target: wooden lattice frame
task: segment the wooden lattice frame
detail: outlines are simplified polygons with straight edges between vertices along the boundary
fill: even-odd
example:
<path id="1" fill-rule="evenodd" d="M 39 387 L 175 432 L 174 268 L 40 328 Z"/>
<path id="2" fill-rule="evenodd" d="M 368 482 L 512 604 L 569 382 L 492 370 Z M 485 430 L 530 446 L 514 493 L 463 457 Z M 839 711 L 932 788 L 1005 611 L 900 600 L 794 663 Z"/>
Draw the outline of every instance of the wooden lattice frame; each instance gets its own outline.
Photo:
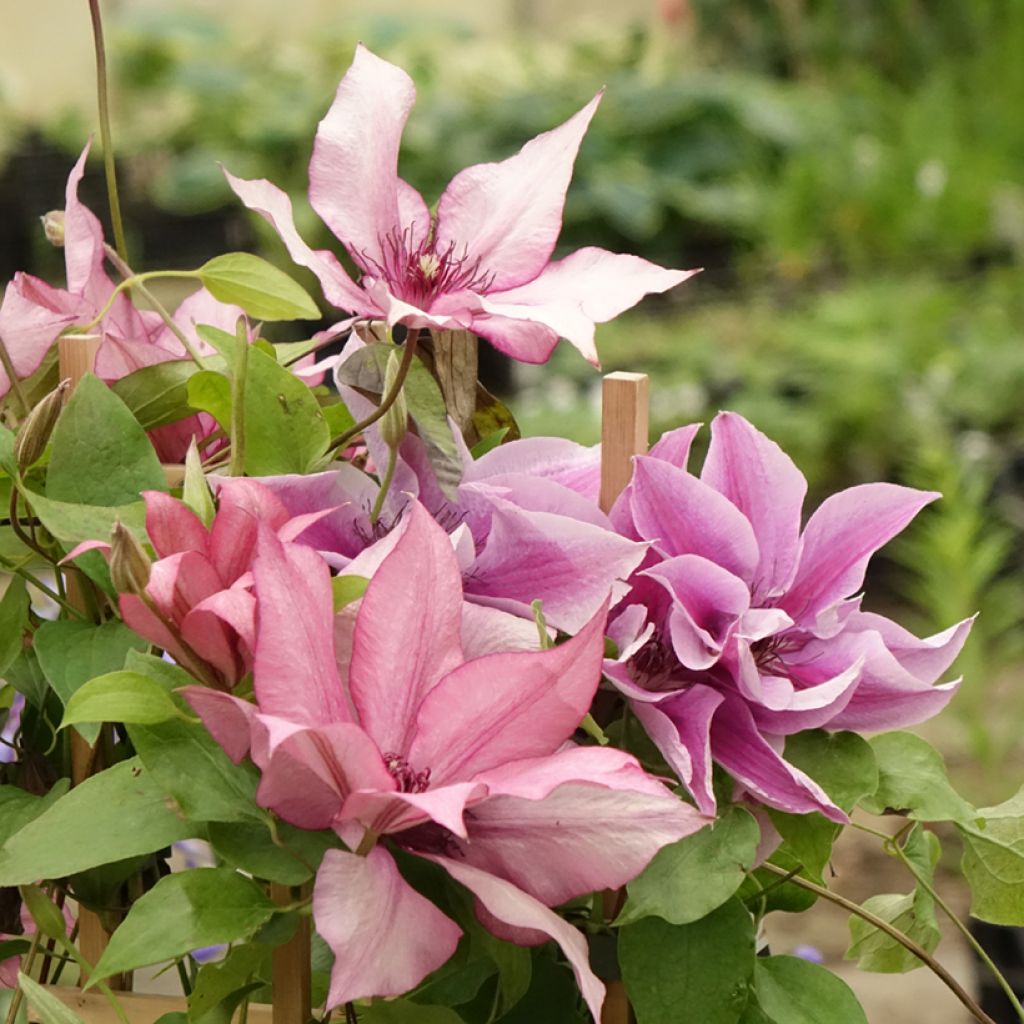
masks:
<path id="1" fill-rule="evenodd" d="M 603 380 L 600 506 L 607 512 L 631 477 L 633 455 L 646 453 L 648 442 L 648 404 L 649 382 L 647 375 L 623 372 L 607 374 Z M 272 968 L 272 1005 L 250 1004 L 247 1019 L 252 1024 L 308 1024 L 311 1018 L 311 920 L 306 916 L 292 939 L 274 950 Z M 165 1014 L 187 1010 L 185 997 L 121 992 L 117 997 L 130 1024 L 151 1024 Z M 59 344 L 60 378 L 71 380 L 71 391 L 94 365 L 99 338 L 61 337 Z M 49 987 L 52 992 L 77 1013 L 86 1024 L 121 1024 L 106 998 L 94 991 L 84 992 L 75 987 Z M 110 938 L 98 917 L 83 908 L 79 913 L 79 949 L 90 963 L 97 963 Z M 632 1017 L 622 982 L 610 982 L 601 1024 L 629 1024 Z M 72 731 L 72 772 L 75 785 L 97 769 L 96 751 Z M 296 894 L 286 886 L 271 885 L 271 896 L 277 903 L 291 903 Z M 171 486 L 181 483 L 180 467 L 168 466 L 166 470 Z M 130 987 L 130 979 L 119 980 L 120 987 Z"/>

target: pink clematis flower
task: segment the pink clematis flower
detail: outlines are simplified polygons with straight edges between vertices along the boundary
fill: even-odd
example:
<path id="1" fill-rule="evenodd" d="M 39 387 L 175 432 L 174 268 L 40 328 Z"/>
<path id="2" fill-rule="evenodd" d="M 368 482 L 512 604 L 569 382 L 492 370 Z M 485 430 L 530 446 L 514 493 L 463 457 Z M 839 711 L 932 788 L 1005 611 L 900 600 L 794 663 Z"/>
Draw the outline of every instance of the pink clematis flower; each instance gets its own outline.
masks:
<path id="1" fill-rule="evenodd" d="M 151 566 L 145 597 L 123 592 L 118 599 L 122 618 L 135 631 L 169 653 L 177 661 L 219 689 L 231 689 L 252 669 L 255 629 L 251 571 L 261 524 L 288 540 L 331 510 L 293 518 L 270 490 L 247 478 L 231 478 L 220 482 L 218 509 L 209 530 L 186 504 L 158 491 L 142 492 L 146 507 L 146 530 L 158 559 Z M 88 540 L 67 555 L 70 560 L 87 550 L 110 551 L 109 543 Z"/>
<path id="2" fill-rule="evenodd" d="M 562 336 L 595 365 L 594 326 L 634 306 L 645 294 L 665 292 L 697 272 L 665 270 L 638 257 L 586 247 L 559 261 L 551 262 L 576 153 L 599 101 L 600 94 L 564 124 L 529 141 L 518 154 L 503 161 L 469 167 L 455 176 L 438 202 L 435 218 L 418 192 L 397 175 L 400 137 L 416 95 L 409 75 L 360 46 L 329 111 L 319 126 L 309 170 L 311 205 L 344 246 L 361 274 L 357 285 L 330 251 L 310 249 L 295 230 L 289 196 L 265 180 L 246 181 L 227 175 L 232 188 L 247 206 L 264 216 L 278 232 L 295 262 L 310 269 L 319 279 L 329 302 L 360 317 L 418 328 L 470 330 L 513 358 L 532 363 L 545 362 Z"/>
<path id="3" fill-rule="evenodd" d="M 575 638 L 551 650 L 498 652 L 466 659 L 460 574 L 448 536 L 419 505 L 412 505 L 390 550 L 375 572 L 355 615 L 333 615 L 329 569 L 315 552 L 262 532 L 254 573 L 258 606 L 254 680 L 256 705 L 198 686 L 184 692 L 216 739 L 236 762 L 249 753 L 263 772 L 257 800 L 299 828 L 333 828 L 355 852 L 328 850 L 317 875 L 313 904 L 317 929 L 336 953 L 328 1002 L 333 1006 L 361 997 L 402 995 L 451 956 L 461 929 L 403 879 L 390 850 L 397 848 L 437 863 L 476 896 L 478 916 L 495 935 L 528 945 L 555 938 L 569 960 L 596 1021 L 604 990 L 589 968 L 584 937 L 548 908 L 584 893 L 623 884 L 642 870 L 659 848 L 699 829 L 707 820 L 646 774 L 630 755 L 608 748 L 575 746 L 569 739 L 588 710 L 600 677 L 605 613 L 602 608 Z"/>
<path id="4" fill-rule="evenodd" d="M 933 685 L 955 659 L 969 631 L 972 619 L 922 641 L 883 616 L 860 611 L 859 591 L 871 555 L 906 526 L 938 494 L 882 483 L 856 486 L 828 498 L 800 529 L 806 481 L 786 454 L 739 415 L 723 412 L 713 421 L 710 448 L 699 478 L 685 469 L 697 425 L 668 433 L 646 457 L 636 458 L 633 479 L 612 510 L 611 518 L 624 535 L 653 543 L 648 559 L 632 580 L 633 592 L 616 610 L 608 631 L 619 647 L 618 659 L 606 663 L 607 674 L 631 700 L 636 714 L 704 812 L 714 812 L 711 764 L 716 760 L 760 802 L 791 813 L 818 811 L 839 822 L 846 819 L 818 785 L 779 754 L 785 736 L 806 729 L 878 731 L 919 723 L 944 708 L 958 684 Z"/>
<path id="5" fill-rule="evenodd" d="M 106 305 L 115 287 L 105 269 L 104 231 L 97 217 L 77 198 L 91 144 L 87 144 L 68 176 L 63 223 L 66 288 L 56 288 L 31 275 L 19 272 L 7 286 L 0 308 L 0 332 L 19 379 L 37 371 L 57 339 L 68 327 L 90 324 Z M 126 294 L 120 293 L 94 330 L 103 340 L 96 357 L 95 373 L 109 383 L 147 365 L 188 358 L 180 341 L 156 312 L 136 309 Z M 214 350 L 199 338 L 194 328 L 201 323 L 233 332 L 242 309 L 218 302 L 203 288 L 182 301 L 173 318 L 201 354 L 213 354 Z M 216 428 L 212 417 L 202 414 L 154 430 L 151 437 L 163 461 L 181 461 L 193 436 L 202 438 Z M 10 382 L 0 367 L 0 398 L 9 390 Z"/>

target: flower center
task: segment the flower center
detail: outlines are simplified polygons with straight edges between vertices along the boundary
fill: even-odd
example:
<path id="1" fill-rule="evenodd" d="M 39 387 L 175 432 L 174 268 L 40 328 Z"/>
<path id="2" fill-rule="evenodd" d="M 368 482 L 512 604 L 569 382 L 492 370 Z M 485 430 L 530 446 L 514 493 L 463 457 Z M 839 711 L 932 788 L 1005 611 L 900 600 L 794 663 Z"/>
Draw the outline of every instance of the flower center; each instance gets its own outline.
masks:
<path id="1" fill-rule="evenodd" d="M 784 654 L 789 650 L 793 650 L 793 645 L 785 636 L 774 635 L 752 642 L 750 649 L 756 665 L 761 673 L 777 676 L 789 677 L 789 671 L 784 660 Z"/>
<path id="2" fill-rule="evenodd" d="M 360 251 L 357 260 L 366 277 L 383 281 L 395 296 L 411 304 L 426 308 L 437 296 L 464 290 L 487 292 L 494 280 L 494 273 L 483 271 L 480 257 L 471 258 L 465 245 L 459 253 L 453 241 L 444 249 L 436 249 L 433 230 L 425 238 L 417 242 L 413 240 L 412 227 L 400 231 L 396 228 L 379 240 L 379 259 Z"/>
<path id="3" fill-rule="evenodd" d="M 401 793 L 421 793 L 429 788 L 431 770 L 428 768 L 422 771 L 418 772 L 411 768 L 407 760 L 401 755 L 394 753 L 384 753 L 382 756 L 385 766 L 396 782 Z"/>
<path id="4" fill-rule="evenodd" d="M 636 682 L 645 688 L 654 691 L 669 688 L 673 685 L 673 675 L 680 666 L 674 652 L 659 635 L 655 633 L 627 663 Z"/>

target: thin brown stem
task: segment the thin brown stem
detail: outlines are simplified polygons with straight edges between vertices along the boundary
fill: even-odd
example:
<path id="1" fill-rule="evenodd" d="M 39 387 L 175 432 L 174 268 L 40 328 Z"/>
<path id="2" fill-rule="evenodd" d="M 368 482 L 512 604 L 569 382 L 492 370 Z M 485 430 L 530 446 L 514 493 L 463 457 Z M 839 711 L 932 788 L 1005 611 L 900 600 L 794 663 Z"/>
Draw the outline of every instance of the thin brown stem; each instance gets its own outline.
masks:
<path id="1" fill-rule="evenodd" d="M 420 333 L 418 329 L 411 329 L 404 345 L 402 360 L 391 388 L 383 397 L 377 409 L 363 420 L 355 424 L 331 442 L 330 450 L 342 450 L 369 426 L 381 419 L 398 398 L 410 369 L 417 347 Z"/>
<path id="2" fill-rule="evenodd" d="M 122 259 L 127 260 L 127 251 L 117 183 L 110 120 L 106 57 L 100 4 L 100 0 L 89 0 L 89 4 L 95 47 L 97 79 L 97 96 L 101 138 L 110 212 L 116 248 Z"/>
<path id="3" fill-rule="evenodd" d="M 980 1024 L 997 1024 L 975 1001 L 946 968 L 919 944 L 884 920 L 856 903 L 822 886 L 816 884 L 798 875 L 792 876 L 786 870 L 766 861 L 760 867 L 780 877 L 786 877 L 787 882 L 807 890 L 861 918 L 896 941 L 926 965 L 954 994 Z"/>

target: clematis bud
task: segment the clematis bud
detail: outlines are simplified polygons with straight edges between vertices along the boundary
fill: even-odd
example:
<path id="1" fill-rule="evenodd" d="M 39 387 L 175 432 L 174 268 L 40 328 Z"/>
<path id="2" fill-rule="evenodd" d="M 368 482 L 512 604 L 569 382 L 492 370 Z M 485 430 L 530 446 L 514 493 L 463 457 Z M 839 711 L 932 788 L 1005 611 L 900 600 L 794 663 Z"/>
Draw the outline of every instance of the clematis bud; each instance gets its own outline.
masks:
<path id="1" fill-rule="evenodd" d="M 61 411 L 64 396 L 70 386 L 70 380 L 64 380 L 35 406 L 21 425 L 14 443 L 14 458 L 19 471 L 24 472 L 42 456 Z"/>
<path id="2" fill-rule="evenodd" d="M 118 520 L 114 525 L 112 532 L 109 565 L 112 582 L 119 593 L 130 593 L 142 597 L 149 582 L 151 562 L 147 554 L 132 532 Z"/>
<path id="3" fill-rule="evenodd" d="M 40 218 L 46 239 L 55 247 L 62 248 L 65 242 L 65 212 L 61 210 L 52 210 Z"/>
<path id="4" fill-rule="evenodd" d="M 392 451 L 397 448 L 407 433 L 408 409 L 404 394 L 404 390 L 400 390 L 394 402 L 387 410 L 381 419 L 379 429 L 381 437 Z M 400 361 L 397 351 L 391 351 L 384 374 L 384 395 L 389 393 L 398 375 Z"/>

